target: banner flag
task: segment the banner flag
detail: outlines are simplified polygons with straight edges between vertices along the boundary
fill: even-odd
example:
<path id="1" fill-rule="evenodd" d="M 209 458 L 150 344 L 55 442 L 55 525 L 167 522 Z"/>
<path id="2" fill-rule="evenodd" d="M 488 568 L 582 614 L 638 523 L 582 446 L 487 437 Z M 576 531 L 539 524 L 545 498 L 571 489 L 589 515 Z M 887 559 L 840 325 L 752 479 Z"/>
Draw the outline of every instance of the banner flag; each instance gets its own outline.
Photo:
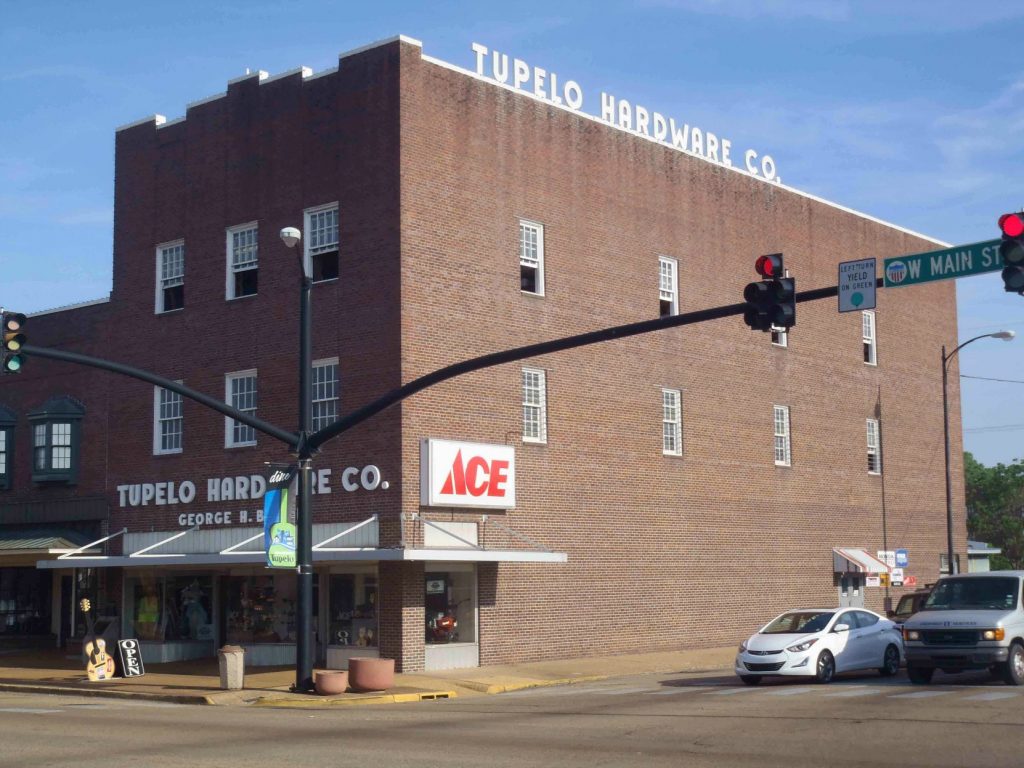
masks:
<path id="1" fill-rule="evenodd" d="M 264 497 L 264 541 L 268 568 L 295 568 L 297 564 L 296 541 L 296 526 L 292 521 L 295 517 L 295 501 L 298 472 L 297 465 L 270 465 L 268 469 L 267 488 Z"/>

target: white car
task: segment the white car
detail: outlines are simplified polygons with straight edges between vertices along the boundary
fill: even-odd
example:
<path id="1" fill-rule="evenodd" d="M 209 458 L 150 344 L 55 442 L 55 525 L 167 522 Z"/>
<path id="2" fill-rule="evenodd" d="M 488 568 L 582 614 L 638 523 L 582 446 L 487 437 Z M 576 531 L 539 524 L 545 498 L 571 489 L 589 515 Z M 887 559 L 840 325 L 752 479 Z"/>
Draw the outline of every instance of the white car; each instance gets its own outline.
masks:
<path id="1" fill-rule="evenodd" d="M 877 669 L 882 676 L 894 676 L 899 670 L 903 654 L 902 638 L 894 623 L 874 612 L 861 608 L 794 609 L 778 616 L 740 645 L 735 661 L 735 672 L 745 684 L 756 685 L 766 676 L 801 676 L 814 677 L 821 683 L 831 682 L 837 673 L 856 670 Z"/>

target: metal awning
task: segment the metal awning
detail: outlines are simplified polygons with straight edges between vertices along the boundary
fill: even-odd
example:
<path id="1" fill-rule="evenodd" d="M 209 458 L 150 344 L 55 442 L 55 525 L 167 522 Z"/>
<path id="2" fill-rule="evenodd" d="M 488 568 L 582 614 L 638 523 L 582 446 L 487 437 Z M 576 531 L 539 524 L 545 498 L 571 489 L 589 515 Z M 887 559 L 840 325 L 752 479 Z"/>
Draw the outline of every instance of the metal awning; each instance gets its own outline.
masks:
<path id="1" fill-rule="evenodd" d="M 857 548 L 833 547 L 834 573 L 859 573 L 872 574 L 889 573 L 890 569 L 884 562 L 865 550 Z"/>
<path id="2" fill-rule="evenodd" d="M 467 545 L 448 547 L 408 547 L 382 548 L 378 546 L 329 546 L 378 521 L 376 515 L 334 533 L 312 546 L 313 563 L 327 563 L 387 561 L 567 563 L 567 554 L 548 550 L 524 536 L 510 532 L 516 537 L 532 545 L 534 549 L 487 549 L 450 534 L 451 538 Z M 216 552 L 181 552 L 155 551 L 198 530 L 199 525 L 168 535 L 128 555 L 114 556 L 95 554 L 94 547 L 128 532 L 123 529 L 79 548 L 66 551 L 55 561 L 41 560 L 36 564 L 39 569 L 52 569 L 72 567 L 114 567 L 263 565 L 267 561 L 261 542 L 256 549 L 243 549 L 265 536 L 261 531 Z"/>
<path id="3" fill-rule="evenodd" d="M 529 550 L 420 549 L 398 548 L 386 549 L 363 548 L 348 550 L 337 549 L 329 552 L 313 551 L 314 564 L 386 561 L 551 563 L 567 563 L 567 554 L 558 552 L 540 552 Z M 144 558 L 125 556 L 102 557 L 82 556 L 60 560 L 41 560 L 36 564 L 39 569 L 128 567 L 133 568 L 163 566 L 217 566 L 262 565 L 266 562 L 265 554 L 247 552 L 233 555 L 220 553 L 169 555 L 154 555 Z"/>

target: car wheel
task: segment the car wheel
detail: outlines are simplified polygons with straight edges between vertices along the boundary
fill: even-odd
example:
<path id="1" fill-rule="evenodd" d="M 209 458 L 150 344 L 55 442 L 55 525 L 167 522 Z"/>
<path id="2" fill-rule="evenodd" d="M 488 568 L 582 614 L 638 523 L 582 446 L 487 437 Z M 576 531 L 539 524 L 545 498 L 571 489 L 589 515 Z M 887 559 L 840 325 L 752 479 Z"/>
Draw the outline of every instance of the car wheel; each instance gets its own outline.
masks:
<path id="1" fill-rule="evenodd" d="M 752 686 L 757 685 L 762 681 L 762 677 L 758 675 L 740 675 L 740 678 L 744 684 Z"/>
<path id="2" fill-rule="evenodd" d="M 884 677 L 892 677 L 898 673 L 900 665 L 900 655 L 897 646 L 893 644 L 889 644 L 886 648 L 883 657 L 882 665 L 879 669 L 880 675 Z"/>
<path id="3" fill-rule="evenodd" d="M 935 671 L 932 667 L 920 667 L 908 664 L 907 669 L 908 677 L 913 684 L 929 684 Z"/>
<path id="4" fill-rule="evenodd" d="M 1018 686 L 1024 684 L 1024 647 L 1018 642 L 1014 642 L 1010 647 L 1007 660 L 1002 666 L 1001 671 L 1004 682 L 1009 685 Z"/>
<path id="5" fill-rule="evenodd" d="M 826 684 L 831 682 L 834 678 L 835 674 L 835 663 L 834 658 L 829 651 L 823 651 L 818 657 L 816 665 L 816 680 L 820 683 Z"/>

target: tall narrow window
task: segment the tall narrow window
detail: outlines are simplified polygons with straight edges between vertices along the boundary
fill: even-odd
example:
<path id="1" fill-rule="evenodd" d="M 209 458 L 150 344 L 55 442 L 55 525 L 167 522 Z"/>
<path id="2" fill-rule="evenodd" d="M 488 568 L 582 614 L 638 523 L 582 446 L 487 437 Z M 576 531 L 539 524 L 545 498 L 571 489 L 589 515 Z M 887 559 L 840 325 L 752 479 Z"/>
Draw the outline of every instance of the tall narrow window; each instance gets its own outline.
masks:
<path id="1" fill-rule="evenodd" d="M 258 292 L 258 228 L 255 222 L 228 229 L 227 234 L 227 258 L 228 264 L 227 287 L 227 298 L 232 299 L 253 295 Z"/>
<path id="2" fill-rule="evenodd" d="M 873 365 L 877 364 L 875 311 L 864 311 L 862 314 L 863 338 L 863 357 L 866 364 Z"/>
<path id="3" fill-rule="evenodd" d="M 312 390 L 312 428 L 315 432 L 337 420 L 339 399 L 338 392 L 338 358 L 328 360 L 316 361 L 313 365 L 311 386 Z"/>
<path id="4" fill-rule="evenodd" d="M 183 424 L 183 395 L 158 387 L 154 387 L 154 455 L 178 453 L 182 452 Z"/>
<path id="5" fill-rule="evenodd" d="M 774 409 L 774 463 L 778 466 L 791 466 L 791 444 L 789 407 L 776 405 Z"/>
<path id="6" fill-rule="evenodd" d="M 666 257 L 659 257 L 659 286 L 660 316 L 663 317 L 678 314 L 678 291 L 677 260 Z"/>
<path id="7" fill-rule="evenodd" d="M 544 370 L 523 368 L 522 373 L 523 401 L 523 442 L 546 443 L 546 376 Z"/>
<path id="8" fill-rule="evenodd" d="M 682 455 L 681 406 L 681 394 L 680 390 L 663 389 L 663 454 L 668 455 Z"/>
<path id="9" fill-rule="evenodd" d="M 879 421 L 876 419 L 867 419 L 867 461 L 869 474 L 881 474 L 881 458 L 879 428 Z"/>
<path id="10" fill-rule="evenodd" d="M 184 241 L 157 246 L 157 260 L 156 313 L 162 313 L 184 308 Z"/>
<path id="11" fill-rule="evenodd" d="M 544 228 L 541 224 L 520 220 L 519 225 L 519 243 L 521 288 L 521 292 L 544 296 Z"/>
<path id="12" fill-rule="evenodd" d="M 339 275 L 339 228 L 338 207 L 336 203 L 305 211 L 306 255 L 310 260 L 313 282 L 337 279 Z"/>
<path id="13" fill-rule="evenodd" d="M 257 408 L 257 374 L 255 370 L 230 374 L 226 375 L 226 402 L 233 407 L 242 412 L 254 416 Z M 226 447 L 235 447 L 256 445 L 256 434 L 254 428 L 226 417 Z"/>

